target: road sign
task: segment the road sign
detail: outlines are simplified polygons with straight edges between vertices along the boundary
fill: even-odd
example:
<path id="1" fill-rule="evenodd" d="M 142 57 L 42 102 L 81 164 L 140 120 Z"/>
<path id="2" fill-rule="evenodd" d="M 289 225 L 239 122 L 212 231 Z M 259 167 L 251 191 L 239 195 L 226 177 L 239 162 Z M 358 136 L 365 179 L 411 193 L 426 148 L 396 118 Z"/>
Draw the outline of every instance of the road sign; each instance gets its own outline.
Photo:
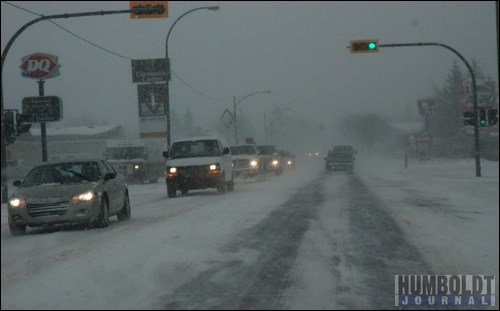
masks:
<path id="1" fill-rule="evenodd" d="M 223 113 L 221 117 L 222 122 L 223 122 L 227 129 L 228 128 L 229 128 L 233 122 L 234 118 L 232 113 L 227 109 L 223 112 Z"/>
<path id="2" fill-rule="evenodd" d="M 130 18 L 136 19 L 139 18 L 168 18 L 168 1 L 130 1 L 129 5 L 130 9 Z"/>
<path id="3" fill-rule="evenodd" d="M 60 98 L 55 96 L 42 96 L 40 97 L 29 97 L 23 98 L 22 104 L 22 108 L 23 114 L 29 115 L 31 117 L 25 121 L 27 122 L 46 122 L 57 121 L 62 118 L 62 104 Z"/>
<path id="4" fill-rule="evenodd" d="M 22 63 L 20 67 L 22 70 L 22 76 L 24 77 L 36 79 L 46 79 L 53 78 L 59 75 L 59 66 L 57 59 L 58 57 L 54 55 L 46 53 L 36 53 L 29 55 L 25 56 L 21 59 Z"/>
<path id="5" fill-rule="evenodd" d="M 132 73 L 133 83 L 161 82 L 166 81 L 167 73 L 167 63 L 166 59 L 145 59 L 143 60 L 132 60 Z"/>

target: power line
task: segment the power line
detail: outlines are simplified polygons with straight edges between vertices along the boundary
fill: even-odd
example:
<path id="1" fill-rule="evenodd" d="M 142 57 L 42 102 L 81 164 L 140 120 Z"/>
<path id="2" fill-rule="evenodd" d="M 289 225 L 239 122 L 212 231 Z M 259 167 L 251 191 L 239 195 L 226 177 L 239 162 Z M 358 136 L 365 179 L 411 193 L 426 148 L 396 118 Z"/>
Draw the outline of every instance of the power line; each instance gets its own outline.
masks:
<path id="1" fill-rule="evenodd" d="M 89 44 L 95 47 L 111 54 L 125 59 L 132 60 L 132 58 L 120 54 L 93 43 L 79 35 L 65 28 L 50 19 L 49 22 L 50 22 L 64 31 L 72 35 L 88 44 Z M 198 94 L 209 99 L 218 101 L 227 100 L 231 99 L 233 97 L 219 98 L 213 97 L 205 94 L 194 87 L 187 82 L 177 74 L 173 71 L 171 71 L 174 76 L 178 78 L 181 82 Z M 40 17 L 44 16 L 21 7 L 13 4 L 6 1 L 1 1 L 18 9 Z"/>

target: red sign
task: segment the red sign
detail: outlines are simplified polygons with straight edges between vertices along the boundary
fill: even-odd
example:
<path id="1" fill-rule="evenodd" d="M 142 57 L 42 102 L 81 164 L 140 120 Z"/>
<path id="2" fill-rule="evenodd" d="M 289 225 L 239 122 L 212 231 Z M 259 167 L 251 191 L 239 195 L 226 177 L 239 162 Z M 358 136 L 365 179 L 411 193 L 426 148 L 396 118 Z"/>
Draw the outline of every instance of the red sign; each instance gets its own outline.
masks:
<path id="1" fill-rule="evenodd" d="M 36 79 L 46 79 L 53 78 L 59 75 L 59 68 L 60 66 L 57 61 L 57 56 L 51 54 L 43 53 L 38 53 L 29 55 L 22 58 L 22 63 L 20 67 L 22 70 L 22 76 L 24 77 Z"/>

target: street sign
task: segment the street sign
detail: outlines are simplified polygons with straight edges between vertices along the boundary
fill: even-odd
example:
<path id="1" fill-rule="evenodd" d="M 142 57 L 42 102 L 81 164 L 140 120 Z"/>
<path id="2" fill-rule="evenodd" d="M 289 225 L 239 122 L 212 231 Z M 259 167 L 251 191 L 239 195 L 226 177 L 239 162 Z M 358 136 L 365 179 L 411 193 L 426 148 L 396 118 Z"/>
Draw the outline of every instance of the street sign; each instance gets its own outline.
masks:
<path id="1" fill-rule="evenodd" d="M 129 1 L 130 12 L 130 18 L 136 19 L 139 18 L 168 18 L 168 1 Z"/>
<path id="2" fill-rule="evenodd" d="M 138 89 L 139 116 L 144 116 L 165 115 L 164 105 L 166 101 L 167 94 L 166 87 L 165 83 L 158 84 L 153 83 L 149 84 L 138 84 Z"/>
<path id="3" fill-rule="evenodd" d="M 133 83 L 163 82 L 167 80 L 167 63 L 166 59 L 146 59 L 142 60 L 132 60 L 132 73 Z"/>
<path id="4" fill-rule="evenodd" d="M 57 59 L 58 57 L 54 55 L 46 53 L 36 53 L 29 55 L 25 56 L 21 59 L 22 63 L 20 67 L 22 70 L 22 76 L 24 77 L 36 79 L 46 79 L 53 78 L 59 75 L 59 66 Z"/>
<path id="5" fill-rule="evenodd" d="M 55 96 L 43 96 L 39 97 L 29 97 L 23 98 L 22 104 L 22 108 L 23 114 L 31 116 L 25 121 L 30 123 L 35 122 L 46 122 L 57 121 L 62 118 L 62 104 L 60 98 Z"/>
<path id="6" fill-rule="evenodd" d="M 221 116 L 221 119 L 224 125 L 228 128 L 232 125 L 233 121 L 234 118 L 232 113 L 227 109 L 226 109 Z"/>

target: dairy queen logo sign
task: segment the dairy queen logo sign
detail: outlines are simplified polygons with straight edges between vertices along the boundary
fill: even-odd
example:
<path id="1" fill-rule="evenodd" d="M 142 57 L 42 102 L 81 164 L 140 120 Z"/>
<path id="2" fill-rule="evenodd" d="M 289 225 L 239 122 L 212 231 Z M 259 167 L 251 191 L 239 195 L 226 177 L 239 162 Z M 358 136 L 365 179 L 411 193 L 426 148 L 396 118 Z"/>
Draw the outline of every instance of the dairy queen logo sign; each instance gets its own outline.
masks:
<path id="1" fill-rule="evenodd" d="M 35 53 L 22 58 L 22 63 L 20 67 L 22 70 L 22 76 L 24 77 L 36 79 L 46 79 L 53 78 L 59 75 L 59 68 L 60 66 L 57 61 L 57 56 L 51 54 L 43 53 Z"/>

